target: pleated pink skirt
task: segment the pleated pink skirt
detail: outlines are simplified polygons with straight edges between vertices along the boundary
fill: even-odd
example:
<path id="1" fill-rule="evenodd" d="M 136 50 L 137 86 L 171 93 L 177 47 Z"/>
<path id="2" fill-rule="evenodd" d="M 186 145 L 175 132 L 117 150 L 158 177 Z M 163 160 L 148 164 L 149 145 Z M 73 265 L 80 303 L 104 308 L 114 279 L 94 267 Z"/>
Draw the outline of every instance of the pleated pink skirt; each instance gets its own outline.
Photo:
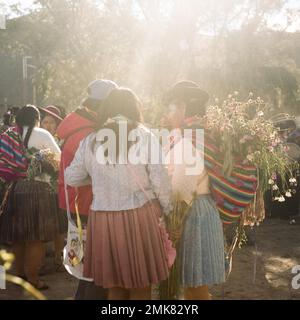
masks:
<path id="1" fill-rule="evenodd" d="M 88 223 L 86 244 L 85 248 L 84 269 L 83 276 L 94 279 L 95 284 L 104 288 L 112 288 L 116 287 L 129 289 L 134 288 L 143 288 L 152 284 L 156 284 L 168 278 L 168 274 L 167 255 L 159 225 L 159 217 L 161 214 L 161 208 L 157 201 L 152 201 L 152 203 L 148 202 L 143 207 L 130 210 L 118 211 L 111 212 L 105 211 L 91 212 Z"/>

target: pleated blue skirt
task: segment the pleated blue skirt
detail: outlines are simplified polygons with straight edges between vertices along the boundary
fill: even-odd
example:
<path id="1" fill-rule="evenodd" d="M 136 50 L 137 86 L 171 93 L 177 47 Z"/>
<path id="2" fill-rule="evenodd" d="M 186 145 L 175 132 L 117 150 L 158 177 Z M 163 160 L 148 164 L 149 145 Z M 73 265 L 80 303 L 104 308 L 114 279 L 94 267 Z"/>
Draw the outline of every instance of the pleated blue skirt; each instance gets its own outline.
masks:
<path id="1" fill-rule="evenodd" d="M 196 287 L 204 285 L 211 285 L 223 283 L 225 280 L 225 260 L 224 247 L 223 226 L 218 211 L 214 202 L 210 195 L 200 195 L 194 202 L 186 219 L 182 236 L 180 252 L 181 258 L 181 278 L 183 287 Z"/>

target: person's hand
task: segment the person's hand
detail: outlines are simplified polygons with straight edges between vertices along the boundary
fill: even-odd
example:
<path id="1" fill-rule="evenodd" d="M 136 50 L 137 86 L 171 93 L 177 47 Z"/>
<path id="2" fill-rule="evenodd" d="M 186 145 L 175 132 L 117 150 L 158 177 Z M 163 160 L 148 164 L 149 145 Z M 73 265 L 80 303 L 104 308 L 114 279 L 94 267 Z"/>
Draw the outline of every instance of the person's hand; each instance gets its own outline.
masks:
<path id="1" fill-rule="evenodd" d="M 178 227 L 177 229 L 170 230 L 168 231 L 170 239 L 173 243 L 175 243 L 180 240 L 182 232 L 182 227 Z"/>

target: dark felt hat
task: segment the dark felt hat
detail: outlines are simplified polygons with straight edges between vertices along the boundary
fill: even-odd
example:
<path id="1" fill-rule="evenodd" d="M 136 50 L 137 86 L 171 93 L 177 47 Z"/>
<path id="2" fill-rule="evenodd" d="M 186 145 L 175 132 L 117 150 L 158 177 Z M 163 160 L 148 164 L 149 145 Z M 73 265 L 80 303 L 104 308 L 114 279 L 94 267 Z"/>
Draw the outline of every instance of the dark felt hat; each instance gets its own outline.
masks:
<path id="1" fill-rule="evenodd" d="M 209 94 L 205 91 L 200 88 L 195 82 L 189 81 L 181 81 L 173 85 L 170 90 L 166 93 L 165 98 L 165 103 L 169 103 L 173 100 L 181 100 L 187 103 L 194 101 L 198 103 L 199 105 L 203 105 L 207 103 L 209 99 Z"/>

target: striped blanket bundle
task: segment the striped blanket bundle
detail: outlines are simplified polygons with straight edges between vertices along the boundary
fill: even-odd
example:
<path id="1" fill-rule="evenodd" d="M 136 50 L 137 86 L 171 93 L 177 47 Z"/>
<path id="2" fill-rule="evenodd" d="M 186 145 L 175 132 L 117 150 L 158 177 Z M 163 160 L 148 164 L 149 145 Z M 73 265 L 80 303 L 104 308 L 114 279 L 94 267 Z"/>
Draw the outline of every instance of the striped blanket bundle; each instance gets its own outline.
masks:
<path id="1" fill-rule="evenodd" d="M 210 187 L 211 193 L 216 203 L 222 221 L 225 226 L 239 221 L 246 208 L 254 201 L 257 190 L 258 182 L 256 166 L 245 165 L 240 161 L 236 160 L 232 170 L 230 176 L 224 176 L 223 169 L 224 156 L 221 151 L 217 146 L 217 142 L 208 134 L 206 132 L 204 139 L 204 145 L 196 145 L 201 141 L 196 141 L 196 135 L 194 130 L 192 135 L 193 144 L 197 150 L 203 150 L 204 154 L 204 165 L 210 180 Z M 170 139 L 170 149 L 180 140 L 171 136 Z M 197 129 L 192 123 L 188 127 L 189 129 Z"/>
<path id="2" fill-rule="evenodd" d="M 223 166 L 221 152 L 214 142 L 207 136 L 205 137 L 204 152 L 204 156 L 205 166 L 210 179 L 211 189 L 212 195 L 216 202 L 223 224 L 227 225 L 239 221 L 240 218 L 245 209 L 251 204 L 255 197 L 257 190 L 258 181 L 257 176 L 257 170 L 255 166 L 247 165 L 237 162 L 234 165 L 230 177 L 224 176 L 222 170 Z"/>
<path id="3" fill-rule="evenodd" d="M 27 175 L 28 161 L 25 152 L 25 148 L 20 135 L 20 129 L 17 127 L 11 127 L 5 131 L 0 134 L 0 178 L 7 182 L 11 182 L 16 180 L 20 178 L 25 178 Z"/>

